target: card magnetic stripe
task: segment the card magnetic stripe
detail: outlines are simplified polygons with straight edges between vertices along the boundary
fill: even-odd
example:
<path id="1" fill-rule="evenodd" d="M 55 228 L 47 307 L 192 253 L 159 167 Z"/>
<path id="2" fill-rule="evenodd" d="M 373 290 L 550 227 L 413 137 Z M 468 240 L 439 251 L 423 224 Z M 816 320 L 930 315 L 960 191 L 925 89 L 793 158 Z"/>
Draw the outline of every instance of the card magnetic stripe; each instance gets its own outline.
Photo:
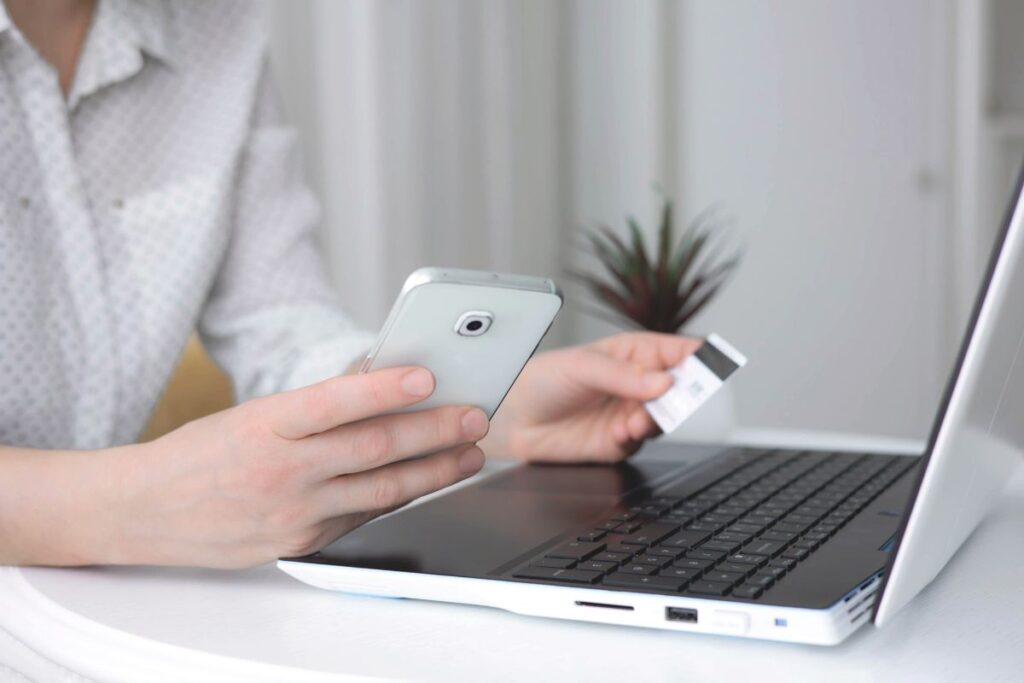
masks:
<path id="1" fill-rule="evenodd" d="M 714 374 L 723 381 L 739 368 L 740 366 L 719 349 L 710 341 L 706 340 L 700 348 L 695 352 L 694 356 L 698 359 Z"/>

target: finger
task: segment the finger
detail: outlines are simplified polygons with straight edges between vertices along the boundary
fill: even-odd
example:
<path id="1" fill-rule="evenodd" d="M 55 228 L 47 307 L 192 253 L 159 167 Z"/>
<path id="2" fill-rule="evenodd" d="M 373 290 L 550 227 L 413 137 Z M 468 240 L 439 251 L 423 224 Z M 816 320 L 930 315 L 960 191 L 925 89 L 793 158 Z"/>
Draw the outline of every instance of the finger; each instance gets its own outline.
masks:
<path id="1" fill-rule="evenodd" d="M 452 449 L 416 460 L 395 463 L 381 468 L 335 478 L 318 489 L 312 495 L 311 502 L 320 515 L 326 518 L 377 510 L 385 510 L 406 504 L 415 499 L 454 484 L 478 472 L 484 463 L 484 453 L 475 445 Z"/>
<path id="2" fill-rule="evenodd" d="M 640 442 L 657 435 L 661 433 L 660 429 L 647 411 L 642 407 L 631 412 L 627 418 L 625 428 L 629 436 L 633 441 Z"/>
<path id="3" fill-rule="evenodd" d="M 432 393 L 435 385 L 433 376 L 425 368 L 402 367 L 381 370 L 359 375 L 338 376 L 306 387 L 258 399 L 257 403 L 265 421 L 275 433 L 283 438 L 296 439 L 323 432 L 340 425 L 407 407 L 423 400 Z"/>
<path id="4" fill-rule="evenodd" d="M 482 439 L 486 435 L 489 425 L 485 413 L 477 407 L 456 407 L 452 406 L 396 415 L 382 416 L 339 427 L 303 440 L 303 444 L 308 444 L 307 456 L 314 460 L 311 470 L 316 477 L 326 478 L 366 471 L 417 455 L 435 452 Z"/>
<path id="5" fill-rule="evenodd" d="M 615 356 L 632 360 L 649 370 L 659 370 L 674 367 L 700 347 L 702 340 L 679 335 L 644 331 L 622 333 L 597 341 L 598 347 Z"/>
<path id="6" fill-rule="evenodd" d="M 600 352 L 586 349 L 580 349 L 577 357 L 567 364 L 566 371 L 568 378 L 577 382 L 590 389 L 616 397 L 637 400 L 650 400 L 663 394 L 672 384 L 672 377 L 667 372 L 646 370 L 635 363 L 615 358 Z"/>

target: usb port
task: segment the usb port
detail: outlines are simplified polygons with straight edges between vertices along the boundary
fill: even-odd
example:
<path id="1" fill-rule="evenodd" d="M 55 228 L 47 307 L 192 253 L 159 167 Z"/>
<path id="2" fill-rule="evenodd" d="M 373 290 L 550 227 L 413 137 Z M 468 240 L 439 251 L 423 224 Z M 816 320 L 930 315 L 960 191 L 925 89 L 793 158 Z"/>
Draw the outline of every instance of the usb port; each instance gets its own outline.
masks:
<path id="1" fill-rule="evenodd" d="M 698 613 L 696 609 L 673 607 L 666 607 L 666 619 L 669 621 L 697 623 L 698 619 Z"/>

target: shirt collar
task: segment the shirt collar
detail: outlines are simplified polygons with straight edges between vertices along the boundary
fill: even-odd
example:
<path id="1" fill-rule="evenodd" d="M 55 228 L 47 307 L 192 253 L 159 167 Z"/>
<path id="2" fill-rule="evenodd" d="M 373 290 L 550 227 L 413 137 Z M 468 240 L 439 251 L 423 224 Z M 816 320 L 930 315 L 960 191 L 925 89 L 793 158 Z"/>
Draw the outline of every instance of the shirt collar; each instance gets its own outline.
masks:
<path id="1" fill-rule="evenodd" d="M 0 36 L 13 25 L 12 24 L 6 10 L 4 3 L 0 0 Z"/>
<path id="2" fill-rule="evenodd" d="M 171 44 L 171 17 L 166 3 L 159 0 L 100 0 L 100 4 L 111 4 L 119 7 L 126 31 L 126 37 L 134 44 L 136 48 L 170 66 L 174 64 L 174 51 Z"/>
<path id="3" fill-rule="evenodd" d="M 71 93 L 68 98 L 69 109 L 73 109 L 81 99 L 111 84 L 128 79 L 143 69 L 144 55 L 154 58 L 168 66 L 174 67 L 174 54 L 168 9 L 162 0 L 98 0 L 92 23 L 81 54 Z"/>
<path id="4" fill-rule="evenodd" d="M 100 6 L 110 5 L 129 33 L 126 37 L 138 48 L 151 56 L 169 64 L 172 62 L 173 52 L 170 48 L 169 19 L 166 6 L 158 0 L 99 0 L 96 12 L 100 12 Z M 0 0 L 0 35 L 14 26 L 6 9 L 4 2 Z"/>

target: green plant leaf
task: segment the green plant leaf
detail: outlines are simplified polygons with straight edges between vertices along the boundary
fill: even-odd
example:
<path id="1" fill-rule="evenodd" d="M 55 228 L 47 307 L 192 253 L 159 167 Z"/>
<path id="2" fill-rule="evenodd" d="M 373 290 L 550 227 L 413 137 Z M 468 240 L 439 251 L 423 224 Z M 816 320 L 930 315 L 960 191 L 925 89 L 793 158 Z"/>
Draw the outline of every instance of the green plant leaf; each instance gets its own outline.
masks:
<path id="1" fill-rule="evenodd" d="M 724 280 L 711 288 L 680 314 L 673 322 L 673 327 L 672 332 L 677 332 L 709 303 L 719 290 L 724 283 Z"/>
<path id="2" fill-rule="evenodd" d="M 587 273 L 576 271 L 571 271 L 567 273 L 571 279 L 579 283 L 594 294 L 600 298 L 605 289 L 609 290 L 617 297 L 612 301 L 606 302 L 613 306 L 616 301 L 624 302 L 632 296 L 631 292 L 627 289 L 619 289 L 614 284 L 606 282 L 600 278 Z"/>
<path id="3" fill-rule="evenodd" d="M 605 269 L 627 290 L 629 289 L 629 280 L 625 260 L 621 254 L 617 253 L 614 245 L 609 244 L 596 234 L 590 233 L 587 237 L 595 256 Z"/>
<path id="4" fill-rule="evenodd" d="M 678 291 L 690 273 L 694 264 L 706 245 L 710 237 L 709 233 L 698 232 L 693 235 L 691 243 L 684 249 L 680 248 L 677 252 L 676 257 L 676 261 L 670 283 L 673 291 Z"/>
<path id="5" fill-rule="evenodd" d="M 609 227 L 601 224 L 598 228 L 598 233 L 604 237 L 620 256 L 622 260 L 622 270 L 626 275 L 630 275 L 638 271 L 638 266 L 635 256 L 618 235 Z"/>
<path id="6" fill-rule="evenodd" d="M 602 268 L 604 278 L 577 272 L 572 274 L 597 301 L 604 304 L 602 318 L 618 324 L 674 333 L 712 300 L 732 275 L 739 262 L 739 253 L 727 254 L 727 242 L 721 239 L 722 223 L 711 209 L 702 212 L 688 224 L 680 237 L 676 239 L 673 203 L 666 198 L 662 205 L 654 252 L 648 252 L 643 229 L 633 217 L 626 218 L 628 234 L 622 237 L 605 224 L 586 233 L 586 242 Z"/>
<path id="7" fill-rule="evenodd" d="M 699 276 L 684 297 L 681 297 L 679 304 L 679 312 L 673 323 L 677 330 L 703 308 L 717 293 L 721 287 L 726 283 L 741 260 L 738 255 L 728 261 L 718 265 Z"/>
<path id="8" fill-rule="evenodd" d="M 636 260 L 638 264 L 640 272 L 646 277 L 650 277 L 651 267 L 648 257 L 646 246 L 641 229 L 634 217 L 628 217 L 627 222 L 631 234 L 632 242 L 632 255 Z"/>

